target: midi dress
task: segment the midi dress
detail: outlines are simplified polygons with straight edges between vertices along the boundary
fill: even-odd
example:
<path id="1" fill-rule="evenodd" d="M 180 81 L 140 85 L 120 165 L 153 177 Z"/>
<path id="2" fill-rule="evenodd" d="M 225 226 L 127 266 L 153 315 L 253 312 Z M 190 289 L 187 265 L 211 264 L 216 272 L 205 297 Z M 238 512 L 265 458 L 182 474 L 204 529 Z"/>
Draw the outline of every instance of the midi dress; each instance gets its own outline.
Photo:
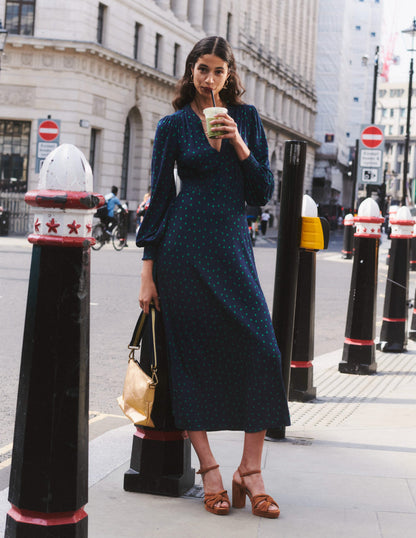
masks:
<path id="1" fill-rule="evenodd" d="M 241 162 L 229 140 L 223 138 L 220 151 L 213 148 L 206 137 L 201 120 L 188 104 L 182 109 L 161 119 L 158 124 L 153 147 L 151 201 L 136 237 L 137 246 L 144 247 L 143 259 L 153 259 L 155 280 L 159 296 L 168 345 L 170 386 L 175 427 L 186 430 L 241 430 L 250 432 L 290 425 L 289 414 L 281 370 L 281 358 L 269 312 L 258 278 L 246 218 L 245 205 L 265 205 L 272 195 L 274 182 L 269 166 L 267 140 L 255 106 L 245 105 L 228 106 L 228 112 L 237 124 L 239 133 L 252 153 Z M 175 178 L 175 164 L 180 181 L 180 190 L 176 195 Z"/>

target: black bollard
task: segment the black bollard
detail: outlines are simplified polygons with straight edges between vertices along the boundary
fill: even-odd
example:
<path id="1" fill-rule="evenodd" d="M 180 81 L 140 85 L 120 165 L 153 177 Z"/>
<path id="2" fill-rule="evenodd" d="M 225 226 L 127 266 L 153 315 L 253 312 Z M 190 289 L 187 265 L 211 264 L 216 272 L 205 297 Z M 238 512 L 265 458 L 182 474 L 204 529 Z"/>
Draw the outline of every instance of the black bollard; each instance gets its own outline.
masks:
<path id="1" fill-rule="evenodd" d="M 130 467 L 124 476 L 124 490 L 132 492 L 138 492 L 174 496 L 181 496 L 194 485 L 195 472 L 191 465 L 191 444 L 186 432 L 176 429 L 172 412 L 169 391 L 167 346 L 164 336 L 164 330 L 162 317 L 158 312 L 156 318 L 158 381 L 152 413 L 152 418 L 155 428 L 142 427 L 136 426 L 136 431 L 133 438 Z M 152 355 L 153 342 L 150 338 L 150 332 L 146 332 L 142 344 L 142 353 L 140 362 L 144 370 L 150 375 L 150 364 L 144 363 L 143 357 L 149 359 Z"/>
<path id="2" fill-rule="evenodd" d="M 354 239 L 354 246 L 355 250 L 353 264 L 343 352 L 342 360 L 339 364 L 339 372 L 344 373 L 369 375 L 376 373 L 375 350 L 375 329 L 379 241 L 381 234 L 380 227 L 384 219 L 379 216 L 379 207 L 373 199 L 367 198 L 359 207 L 358 216 L 354 218 L 356 225 L 356 231 Z"/>
<path id="3" fill-rule="evenodd" d="M 286 393 L 289 394 L 289 388 L 294 326 L 299 257 L 299 248 L 302 222 L 301 217 L 303 186 L 306 157 L 307 142 L 302 141 L 286 141 L 285 150 L 282 183 L 276 266 L 272 319 L 276 337 L 282 355 L 282 370 Z M 281 439 L 285 437 L 285 427 L 267 430 L 267 438 L 271 440 L 276 439 Z"/>
<path id="4" fill-rule="evenodd" d="M 416 224 L 414 224 L 413 228 L 413 232 L 412 236 L 410 240 L 410 259 L 409 268 L 411 272 L 416 271 Z"/>
<path id="5" fill-rule="evenodd" d="M 342 257 L 345 259 L 352 259 L 353 255 L 353 249 L 354 227 L 354 216 L 351 214 L 347 214 L 344 219 L 344 233 L 343 242 Z"/>
<path id="6" fill-rule="evenodd" d="M 411 323 L 411 327 L 409 331 L 409 338 L 414 341 L 416 341 L 416 288 L 415 291 L 412 318 Z"/>
<path id="7" fill-rule="evenodd" d="M 5 536 L 9 538 L 17 537 L 52 538 L 85 538 L 88 532 L 88 518 L 84 509 L 88 494 L 88 402 L 89 356 L 90 250 L 93 215 L 97 206 L 104 203 L 103 197 L 88 192 L 92 187 L 92 172 L 87 160 L 75 146 L 65 144 L 58 147 L 46 158 L 41 171 L 38 191 L 27 192 L 25 199 L 28 204 L 36 207 L 34 233 L 28 237 L 33 246 L 16 414 L 9 494 L 12 507 L 7 516 Z"/>
<path id="8" fill-rule="evenodd" d="M 386 286 L 382 325 L 380 335 L 380 341 L 377 347 L 383 352 L 406 352 L 407 336 L 408 296 L 409 262 L 410 241 L 414 222 L 407 206 L 402 206 L 396 215 L 390 219 L 391 232 L 390 236 L 391 240 L 389 267 Z"/>
<path id="9" fill-rule="evenodd" d="M 305 402 L 316 398 L 316 389 L 313 385 L 314 331 L 315 319 L 315 295 L 316 273 L 316 250 L 327 248 L 329 236 L 329 221 L 317 217 L 317 206 L 310 196 L 304 194 L 302 210 L 302 231 L 300 245 L 298 276 L 295 313 L 294 332 L 291 366 L 289 400 Z"/>

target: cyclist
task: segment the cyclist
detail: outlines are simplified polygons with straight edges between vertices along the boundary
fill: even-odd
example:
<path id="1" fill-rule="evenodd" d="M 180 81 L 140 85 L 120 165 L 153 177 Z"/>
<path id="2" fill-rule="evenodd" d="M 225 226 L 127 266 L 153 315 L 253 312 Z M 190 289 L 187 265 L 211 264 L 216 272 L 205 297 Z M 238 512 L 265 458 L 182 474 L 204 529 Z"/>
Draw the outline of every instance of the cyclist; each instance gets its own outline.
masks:
<path id="1" fill-rule="evenodd" d="M 124 209 L 121 202 L 117 196 L 118 192 L 118 188 L 112 185 L 111 192 L 105 195 L 106 204 L 107 208 L 107 218 L 103 219 L 106 226 L 106 231 L 108 235 L 111 235 L 113 228 L 117 224 L 117 220 L 114 214 L 115 208 L 116 206 L 120 207 L 124 212 Z"/>

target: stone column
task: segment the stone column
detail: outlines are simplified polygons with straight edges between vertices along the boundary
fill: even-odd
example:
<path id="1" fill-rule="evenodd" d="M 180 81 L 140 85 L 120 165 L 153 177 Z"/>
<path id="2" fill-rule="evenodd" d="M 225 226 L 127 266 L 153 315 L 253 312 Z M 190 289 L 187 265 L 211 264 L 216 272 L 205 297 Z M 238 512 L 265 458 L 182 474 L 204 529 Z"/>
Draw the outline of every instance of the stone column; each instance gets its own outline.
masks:
<path id="1" fill-rule="evenodd" d="M 170 0 L 156 0 L 156 2 L 162 9 L 166 10 L 170 9 Z"/>
<path id="2" fill-rule="evenodd" d="M 217 27 L 218 5 L 218 0 L 205 0 L 204 4 L 203 27 L 205 31 L 208 36 L 217 35 Z"/>
<path id="3" fill-rule="evenodd" d="M 187 19 L 188 5 L 188 0 L 172 0 L 172 10 L 175 15 L 180 21 L 184 21 Z"/>
<path id="4" fill-rule="evenodd" d="M 198 31 L 202 30 L 203 21 L 204 13 L 204 0 L 190 0 L 188 3 L 188 19 L 191 25 Z"/>

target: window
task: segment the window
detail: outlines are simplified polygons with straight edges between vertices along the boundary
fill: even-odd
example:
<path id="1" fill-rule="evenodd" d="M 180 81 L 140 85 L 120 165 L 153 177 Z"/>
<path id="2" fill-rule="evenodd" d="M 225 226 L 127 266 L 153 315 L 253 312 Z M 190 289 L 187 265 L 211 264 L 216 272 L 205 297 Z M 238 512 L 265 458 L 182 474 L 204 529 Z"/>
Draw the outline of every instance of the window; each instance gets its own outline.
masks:
<path id="1" fill-rule="evenodd" d="M 388 134 L 391 135 L 393 134 L 393 127 L 391 124 L 388 129 Z"/>
<path id="2" fill-rule="evenodd" d="M 360 25 L 356 25 L 355 28 L 358 32 L 359 31 L 361 30 L 361 26 Z"/>
<path id="3" fill-rule="evenodd" d="M 130 121 L 127 117 L 125 125 L 123 145 L 123 152 L 122 169 L 121 180 L 120 199 L 126 199 L 127 197 L 128 170 L 129 159 L 130 149 L 130 131 L 131 133 L 130 125 Z"/>
<path id="4" fill-rule="evenodd" d="M 134 40 L 134 46 L 133 55 L 134 59 L 138 60 L 139 58 L 140 41 L 142 25 L 136 21 L 135 25 Z"/>
<path id="5" fill-rule="evenodd" d="M 405 117 L 405 115 L 406 109 L 404 108 L 400 108 L 400 116 L 401 118 Z"/>
<path id="6" fill-rule="evenodd" d="M 372 37 L 376 37 L 376 32 L 370 32 L 370 36 Z"/>
<path id="7" fill-rule="evenodd" d="M 10 34 L 29 35 L 33 35 L 34 31 L 35 4 L 35 0 L 6 0 L 6 5 L 5 26 Z"/>
<path id="8" fill-rule="evenodd" d="M 398 144 L 398 151 L 399 155 L 402 155 L 404 150 L 404 145 L 402 144 Z"/>
<path id="9" fill-rule="evenodd" d="M 229 41 L 230 41 L 231 37 L 231 31 L 232 15 L 229 11 L 227 14 L 227 18 L 226 35 L 226 40 Z"/>
<path id="10" fill-rule="evenodd" d="M 179 59 L 180 53 L 180 45 L 176 43 L 175 42 L 174 49 L 173 69 L 173 74 L 175 77 L 178 76 L 178 73 L 180 58 Z"/>
<path id="11" fill-rule="evenodd" d="M 359 98 L 358 97 L 354 97 L 353 100 L 355 102 L 359 102 Z"/>
<path id="12" fill-rule="evenodd" d="M 99 142 L 100 130 L 92 128 L 91 130 L 90 141 L 89 163 L 94 174 L 95 170 L 96 158 Z"/>
<path id="13" fill-rule="evenodd" d="M 379 91 L 379 95 L 380 97 L 384 97 L 386 95 L 387 91 L 388 90 L 383 90 L 385 89 Z"/>
<path id="14" fill-rule="evenodd" d="M 387 109 L 383 108 L 381 110 L 381 115 L 383 118 L 387 117 Z"/>
<path id="15" fill-rule="evenodd" d="M 97 31 L 97 41 L 99 44 L 103 44 L 104 32 L 105 19 L 107 6 L 99 2 L 98 9 Z"/>
<path id="16" fill-rule="evenodd" d="M 404 127 L 402 124 L 400 127 L 400 135 L 403 135 L 404 133 Z"/>
<path id="17" fill-rule="evenodd" d="M 162 37 L 161 35 L 157 33 L 156 35 L 155 46 L 154 66 L 157 70 L 159 68 L 160 60 L 159 56 L 160 56 L 161 47 Z"/>
<path id="18" fill-rule="evenodd" d="M 390 110 L 390 117 L 394 117 L 394 110 L 392 107 Z"/>
<path id="19" fill-rule="evenodd" d="M 26 192 L 27 188 L 28 161 L 29 157 L 30 131 L 31 123 L 23 121 L 4 120 L 0 120 L 0 191 L 5 192 Z"/>

